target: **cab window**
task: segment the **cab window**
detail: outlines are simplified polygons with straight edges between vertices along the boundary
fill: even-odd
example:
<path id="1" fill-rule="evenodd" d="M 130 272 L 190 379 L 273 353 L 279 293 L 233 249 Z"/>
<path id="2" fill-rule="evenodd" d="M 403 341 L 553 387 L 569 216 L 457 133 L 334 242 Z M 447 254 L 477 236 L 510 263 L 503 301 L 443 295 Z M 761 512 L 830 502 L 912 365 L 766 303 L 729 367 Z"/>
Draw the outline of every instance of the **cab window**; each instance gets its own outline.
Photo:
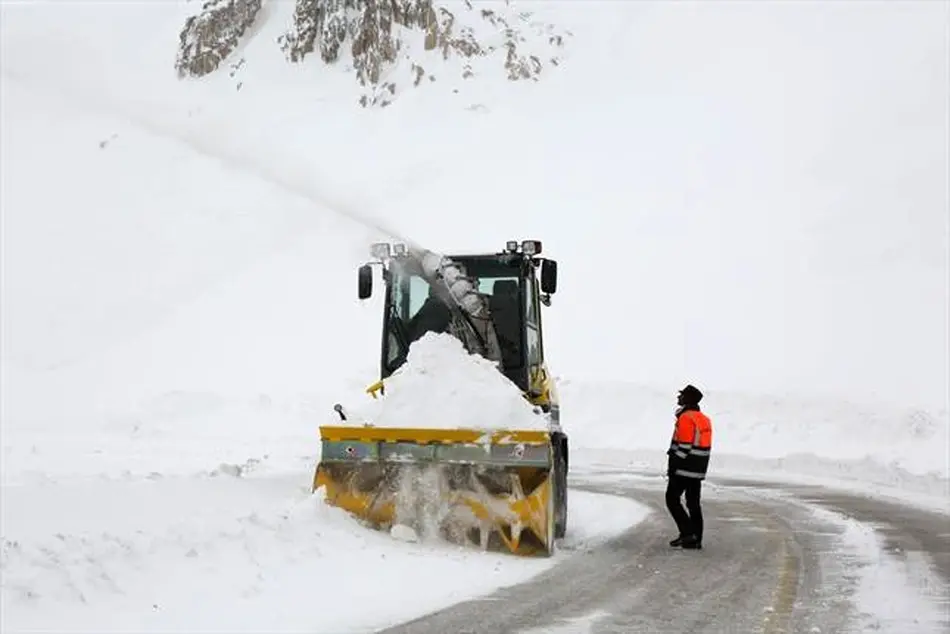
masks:
<path id="1" fill-rule="evenodd" d="M 538 314 L 539 310 L 536 292 L 537 287 L 534 279 L 528 279 L 525 288 L 525 316 L 527 323 L 537 327 L 539 324 Z"/>
<path id="2" fill-rule="evenodd" d="M 536 282 L 533 278 L 529 278 L 526 282 L 525 289 L 525 320 L 527 353 L 528 365 L 531 366 L 540 364 L 542 360 L 539 315 L 539 309 L 537 295 L 537 286 Z"/>

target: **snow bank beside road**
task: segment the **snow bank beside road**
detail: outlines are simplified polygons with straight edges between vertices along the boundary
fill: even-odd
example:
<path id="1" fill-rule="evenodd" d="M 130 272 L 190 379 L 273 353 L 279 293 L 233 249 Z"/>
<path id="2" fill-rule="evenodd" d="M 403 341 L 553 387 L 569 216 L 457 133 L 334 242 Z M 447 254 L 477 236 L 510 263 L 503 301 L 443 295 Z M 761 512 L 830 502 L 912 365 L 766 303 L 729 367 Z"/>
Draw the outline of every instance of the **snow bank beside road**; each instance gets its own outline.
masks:
<path id="1" fill-rule="evenodd" d="M 527 559 L 436 544 L 407 544 L 362 527 L 349 516 L 307 493 L 307 472 L 277 474 L 251 470 L 243 477 L 155 478 L 115 482 L 80 481 L 46 486 L 3 487 L 2 560 L 3 582 L 0 622 L 4 631 L 54 630 L 58 632 L 281 631 L 336 632 L 365 631 L 407 619 L 523 581 L 555 564 L 569 552 L 547 559 Z M 572 493 L 572 526 L 563 546 L 570 551 L 592 546 L 642 520 L 646 509 L 632 500 L 583 492 Z M 374 610 L 364 609 L 369 596 Z"/>
<path id="2" fill-rule="evenodd" d="M 950 430 L 946 412 L 863 406 L 843 402 L 793 399 L 707 391 L 701 407 L 714 419 L 714 453 L 710 477 L 731 472 L 768 472 L 772 477 L 779 474 L 821 476 L 828 480 L 847 480 L 945 495 L 947 489 Z M 665 452 L 672 434 L 675 388 L 666 393 L 657 389 L 629 383 L 597 383 L 563 380 L 558 383 L 564 422 L 577 456 L 596 461 L 636 460 L 643 467 L 660 470 L 666 466 Z"/>

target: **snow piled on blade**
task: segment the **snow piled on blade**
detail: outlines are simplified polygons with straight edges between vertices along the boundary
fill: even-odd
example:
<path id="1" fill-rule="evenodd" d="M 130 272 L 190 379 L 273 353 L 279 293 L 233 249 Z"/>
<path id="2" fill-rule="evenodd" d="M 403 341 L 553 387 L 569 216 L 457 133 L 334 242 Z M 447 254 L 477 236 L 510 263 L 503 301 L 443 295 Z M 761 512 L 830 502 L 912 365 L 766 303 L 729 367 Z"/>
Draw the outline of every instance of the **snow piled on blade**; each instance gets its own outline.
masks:
<path id="1" fill-rule="evenodd" d="M 495 430 L 548 430 L 548 418 L 537 413 L 518 388 L 501 373 L 495 363 L 475 354 L 469 354 L 458 339 L 448 334 L 430 332 L 411 345 L 406 363 L 385 381 L 385 396 L 354 410 L 356 415 L 348 424 L 367 424 L 383 427 Z"/>

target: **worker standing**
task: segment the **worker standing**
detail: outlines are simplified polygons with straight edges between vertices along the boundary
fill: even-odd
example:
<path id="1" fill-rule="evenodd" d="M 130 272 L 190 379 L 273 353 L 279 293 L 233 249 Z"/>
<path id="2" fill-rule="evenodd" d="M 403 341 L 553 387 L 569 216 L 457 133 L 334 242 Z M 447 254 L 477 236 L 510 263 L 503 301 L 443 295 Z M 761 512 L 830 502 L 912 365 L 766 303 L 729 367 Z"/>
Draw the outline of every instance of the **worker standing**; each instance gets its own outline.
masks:
<path id="1" fill-rule="evenodd" d="M 703 397 L 702 392 L 692 385 L 688 385 L 678 392 L 675 429 L 668 453 L 668 484 L 666 492 L 666 503 L 679 531 L 679 536 L 670 542 L 670 546 L 701 550 L 704 525 L 701 507 L 701 487 L 707 471 L 712 443 L 712 424 L 710 418 L 700 411 L 699 404 Z M 685 511 L 680 500 L 684 493 L 686 505 Z"/>

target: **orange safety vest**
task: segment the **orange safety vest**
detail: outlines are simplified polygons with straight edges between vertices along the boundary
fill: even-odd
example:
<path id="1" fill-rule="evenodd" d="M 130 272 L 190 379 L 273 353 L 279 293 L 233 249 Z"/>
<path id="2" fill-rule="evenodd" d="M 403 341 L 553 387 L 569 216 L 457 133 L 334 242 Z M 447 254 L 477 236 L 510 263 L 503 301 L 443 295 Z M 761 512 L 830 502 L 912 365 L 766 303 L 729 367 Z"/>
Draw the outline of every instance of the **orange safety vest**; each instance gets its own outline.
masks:
<path id="1" fill-rule="evenodd" d="M 712 443 L 712 426 L 711 419 L 702 412 L 695 410 L 688 410 L 683 412 L 678 416 L 669 452 L 669 473 L 681 476 L 704 480 L 708 467 Z"/>

